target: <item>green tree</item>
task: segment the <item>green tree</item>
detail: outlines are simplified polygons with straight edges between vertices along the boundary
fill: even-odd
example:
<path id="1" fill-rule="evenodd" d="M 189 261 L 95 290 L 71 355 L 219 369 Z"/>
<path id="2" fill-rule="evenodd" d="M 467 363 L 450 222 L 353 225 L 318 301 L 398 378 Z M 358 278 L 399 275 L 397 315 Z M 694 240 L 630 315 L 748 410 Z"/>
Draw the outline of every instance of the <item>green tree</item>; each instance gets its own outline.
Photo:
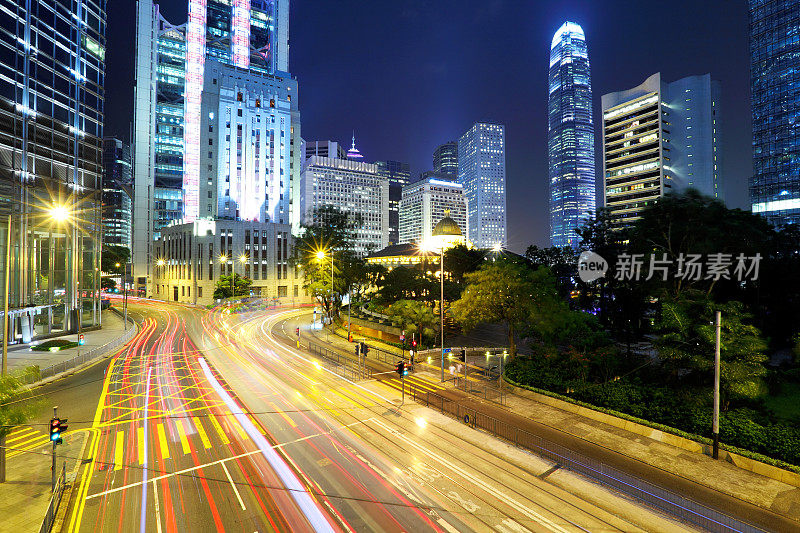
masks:
<path id="1" fill-rule="evenodd" d="M 130 259 L 131 253 L 129 248 L 123 246 L 111 245 L 103 245 L 101 259 L 101 271 L 104 272 L 116 274 L 124 274 L 125 265 Z M 119 263 L 119 267 L 115 266 Z"/>
<path id="2" fill-rule="evenodd" d="M 292 262 L 303 270 L 304 287 L 320 304 L 331 319 L 338 311 L 342 295 L 346 293 L 353 278 L 346 279 L 342 274 L 349 264 L 356 262 L 356 257 L 351 253 L 357 230 L 362 226 L 362 218 L 360 214 L 340 210 L 333 206 L 328 205 L 317 208 L 308 215 L 309 223 L 303 225 L 301 235 L 295 239 Z"/>
<path id="3" fill-rule="evenodd" d="M 436 278 L 425 273 L 420 268 L 399 266 L 388 271 L 379 281 L 376 298 L 379 302 L 387 304 L 404 299 L 431 301 L 438 299 L 438 282 Z"/>
<path id="4" fill-rule="evenodd" d="M 446 274 L 454 283 L 463 284 L 464 280 L 466 274 L 478 270 L 485 261 L 486 257 L 486 250 L 474 248 L 470 248 L 462 244 L 457 245 L 445 250 L 444 255 L 444 261 Z"/>
<path id="5" fill-rule="evenodd" d="M 560 303 L 556 293 L 555 281 L 550 270 L 544 267 L 534 270 L 515 262 L 506 260 L 500 260 L 484 264 L 478 271 L 467 274 L 465 278 L 467 285 L 460 299 L 451 305 L 452 316 L 468 331 L 480 324 L 500 322 L 507 326 L 509 351 L 513 358 L 516 353 L 515 333 L 531 323 L 541 323 L 547 316 L 548 312 Z"/>
<path id="6" fill-rule="evenodd" d="M 250 286 L 252 285 L 252 281 L 250 278 L 242 277 L 237 273 L 233 276 L 233 285 L 234 291 L 232 294 L 232 280 L 231 275 L 221 275 L 216 284 L 213 296 L 216 299 L 220 299 L 250 295 Z"/>
<path id="7" fill-rule="evenodd" d="M 663 302 L 660 318 L 657 325 L 661 334 L 655 342 L 659 357 L 673 381 L 708 387 L 712 385 L 713 375 L 715 340 L 715 310 L 722 312 L 721 349 L 721 392 L 725 405 L 734 400 L 752 400 L 763 396 L 766 392 L 764 377 L 767 371 L 764 365 L 768 358 L 765 354 L 767 344 L 757 327 L 752 324 L 752 316 L 745 312 L 741 302 L 733 301 L 722 304 L 714 303 L 703 291 L 691 290 Z"/>
<path id="8" fill-rule="evenodd" d="M 387 313 L 393 321 L 409 334 L 414 333 L 418 333 L 420 344 L 424 337 L 434 338 L 436 334 L 435 327 L 438 321 L 438 317 L 434 314 L 433 310 L 422 302 L 411 300 L 398 300 L 387 308 Z"/>

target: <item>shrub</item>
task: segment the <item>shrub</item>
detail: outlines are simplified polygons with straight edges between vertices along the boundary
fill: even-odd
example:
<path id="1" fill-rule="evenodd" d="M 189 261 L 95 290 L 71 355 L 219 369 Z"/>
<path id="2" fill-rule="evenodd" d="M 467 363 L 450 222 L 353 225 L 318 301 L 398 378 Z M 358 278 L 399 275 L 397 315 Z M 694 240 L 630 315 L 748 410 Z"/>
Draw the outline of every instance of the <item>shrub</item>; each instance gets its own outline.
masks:
<path id="1" fill-rule="evenodd" d="M 65 349 L 74 347 L 79 345 L 77 342 L 71 341 L 64 339 L 53 339 L 41 343 L 32 347 L 32 351 L 50 351 L 51 348 Z"/>

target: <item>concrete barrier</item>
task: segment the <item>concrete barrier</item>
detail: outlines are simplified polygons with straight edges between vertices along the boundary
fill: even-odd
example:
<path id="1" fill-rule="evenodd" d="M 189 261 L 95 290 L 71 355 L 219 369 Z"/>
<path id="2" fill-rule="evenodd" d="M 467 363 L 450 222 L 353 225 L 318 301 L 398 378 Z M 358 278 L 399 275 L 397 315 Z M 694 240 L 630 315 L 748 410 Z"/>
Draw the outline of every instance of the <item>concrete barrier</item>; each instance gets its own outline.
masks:
<path id="1" fill-rule="evenodd" d="M 543 404 L 618 428 L 691 452 L 711 456 L 712 450 L 709 445 L 612 415 L 546 395 L 516 386 L 506 381 L 513 393 L 523 397 L 529 398 Z M 796 487 L 800 487 L 800 474 L 725 450 L 719 449 L 719 458 L 728 462 L 737 467 Z"/>

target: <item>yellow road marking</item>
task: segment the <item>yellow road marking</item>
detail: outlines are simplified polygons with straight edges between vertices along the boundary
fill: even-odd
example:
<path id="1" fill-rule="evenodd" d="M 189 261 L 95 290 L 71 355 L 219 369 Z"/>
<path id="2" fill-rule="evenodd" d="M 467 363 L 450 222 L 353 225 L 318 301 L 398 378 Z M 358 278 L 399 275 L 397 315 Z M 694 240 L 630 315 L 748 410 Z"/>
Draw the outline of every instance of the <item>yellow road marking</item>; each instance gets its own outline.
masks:
<path id="1" fill-rule="evenodd" d="M 191 453 L 191 449 L 184 429 L 182 420 L 179 419 L 175 421 L 176 423 L 177 429 L 181 443 L 183 452 L 185 454 Z"/>
<path id="2" fill-rule="evenodd" d="M 203 444 L 206 449 L 211 448 L 211 444 L 206 433 L 204 428 L 200 420 L 196 417 L 192 417 L 193 420 L 196 427 L 201 440 Z"/>
<path id="3" fill-rule="evenodd" d="M 345 396 L 339 392 L 333 389 L 330 389 L 330 392 L 334 393 L 337 396 L 342 399 L 349 404 L 350 404 L 356 407 L 364 407 L 359 403 L 358 403 Z"/>
<path id="4" fill-rule="evenodd" d="M 124 437 L 124 431 L 117 431 L 116 435 L 114 467 L 115 471 L 122 469 L 123 451 Z"/>
<path id="5" fill-rule="evenodd" d="M 38 434 L 34 429 L 30 428 L 25 429 L 18 432 L 13 432 L 8 436 L 13 436 L 13 438 L 7 438 L 6 443 L 8 444 L 22 439 L 26 439 Z"/>
<path id="6" fill-rule="evenodd" d="M 293 427 L 297 427 L 294 421 L 289 417 L 279 408 L 274 403 L 270 402 L 268 402 L 284 420 L 285 420 Z"/>
<path id="7" fill-rule="evenodd" d="M 246 414 L 249 419 L 262 435 L 266 435 L 266 432 L 256 420 L 253 416 L 252 414 Z"/>
<path id="8" fill-rule="evenodd" d="M 162 457 L 164 459 L 169 459 L 169 451 L 167 445 L 167 441 L 163 424 L 157 424 L 157 430 Z"/>
<path id="9" fill-rule="evenodd" d="M 214 415 L 209 412 L 209 419 L 211 420 L 212 424 L 215 428 L 224 444 L 229 444 L 230 440 L 229 439 Z"/>
<path id="10" fill-rule="evenodd" d="M 248 434 L 246 433 L 244 429 L 235 418 L 230 418 L 229 421 L 231 425 L 233 425 L 236 430 L 239 434 L 241 438 L 241 440 L 248 440 L 249 438 Z"/>
<path id="11" fill-rule="evenodd" d="M 144 465 L 145 455 L 145 445 L 144 441 L 145 433 L 145 428 L 141 426 L 137 428 L 137 440 L 138 460 L 140 465 Z"/>
<path id="12" fill-rule="evenodd" d="M 80 527 L 90 480 L 96 465 L 97 455 L 97 450 L 99 446 L 99 434 L 96 428 L 99 426 L 102 412 L 115 364 L 116 359 L 112 359 L 107 369 L 102 392 L 97 406 L 91 431 L 93 440 L 90 446 L 90 451 L 89 455 L 92 459 L 91 464 L 83 472 L 77 499 L 77 504 L 70 519 L 68 531 L 73 532 Z"/>

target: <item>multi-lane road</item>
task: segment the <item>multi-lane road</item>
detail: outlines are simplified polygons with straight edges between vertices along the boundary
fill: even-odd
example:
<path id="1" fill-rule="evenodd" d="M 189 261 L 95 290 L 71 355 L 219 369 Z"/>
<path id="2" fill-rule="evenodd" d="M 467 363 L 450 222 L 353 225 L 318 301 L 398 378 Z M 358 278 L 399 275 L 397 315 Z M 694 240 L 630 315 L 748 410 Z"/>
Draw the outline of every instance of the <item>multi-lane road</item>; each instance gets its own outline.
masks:
<path id="1" fill-rule="evenodd" d="M 107 366 L 84 453 L 87 460 L 75 482 L 63 528 L 68 531 L 423 531 L 683 531 L 687 527 L 605 490 L 540 459 L 410 402 L 400 405 L 400 392 L 381 380 L 352 381 L 336 375 L 323 362 L 274 338 L 274 326 L 297 313 L 276 311 L 242 316 L 142 301 L 134 306 L 142 318 L 141 331 Z"/>

